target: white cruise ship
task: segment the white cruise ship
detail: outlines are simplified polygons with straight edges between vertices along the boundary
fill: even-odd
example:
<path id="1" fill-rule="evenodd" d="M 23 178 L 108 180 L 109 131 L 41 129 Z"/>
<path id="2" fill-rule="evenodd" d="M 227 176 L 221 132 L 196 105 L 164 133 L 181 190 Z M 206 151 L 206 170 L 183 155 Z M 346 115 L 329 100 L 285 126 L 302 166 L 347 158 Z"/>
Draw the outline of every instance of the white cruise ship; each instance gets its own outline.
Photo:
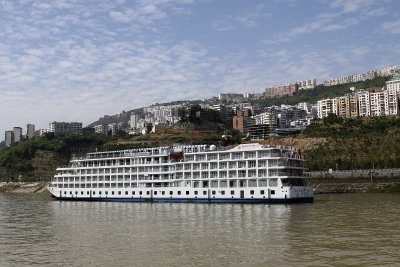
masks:
<path id="1" fill-rule="evenodd" d="M 193 202 L 264 203 L 278 203 L 313 202 L 313 190 L 311 186 L 306 186 L 306 178 L 303 174 L 303 160 L 299 152 L 293 148 L 281 146 L 273 146 L 257 144 L 242 144 L 235 147 L 227 148 L 218 148 L 213 145 L 195 145 L 171 147 L 162 147 L 89 153 L 81 158 L 73 158 L 68 167 L 57 168 L 57 172 L 48 188 L 54 198 L 64 200 L 109 201 Z"/>

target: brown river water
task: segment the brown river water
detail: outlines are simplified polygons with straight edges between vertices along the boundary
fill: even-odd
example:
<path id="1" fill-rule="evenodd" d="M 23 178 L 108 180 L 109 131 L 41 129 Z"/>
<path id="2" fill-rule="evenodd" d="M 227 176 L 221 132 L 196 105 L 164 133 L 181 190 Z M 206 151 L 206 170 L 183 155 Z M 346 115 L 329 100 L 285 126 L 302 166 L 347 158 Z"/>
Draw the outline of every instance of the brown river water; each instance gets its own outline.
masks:
<path id="1" fill-rule="evenodd" d="M 0 266 L 220 266 L 400 266 L 400 194 L 360 194 L 316 195 L 314 203 L 285 205 L 252 204 L 134 203 L 78 202 L 55 201 L 45 194 L 0 194 Z"/>

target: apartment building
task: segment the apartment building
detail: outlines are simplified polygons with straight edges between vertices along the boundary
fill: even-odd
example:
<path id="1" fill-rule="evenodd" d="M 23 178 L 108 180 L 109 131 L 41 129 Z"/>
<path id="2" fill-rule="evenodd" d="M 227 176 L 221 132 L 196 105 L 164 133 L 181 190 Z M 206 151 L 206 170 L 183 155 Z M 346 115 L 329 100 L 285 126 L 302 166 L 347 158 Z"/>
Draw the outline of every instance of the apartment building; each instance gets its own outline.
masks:
<path id="1" fill-rule="evenodd" d="M 14 137 L 14 143 L 21 142 L 23 137 L 23 131 L 21 127 L 13 127 Z"/>
<path id="2" fill-rule="evenodd" d="M 400 94 L 400 73 L 396 73 L 395 75 L 394 73 L 391 80 L 386 82 L 386 86 L 387 90 L 393 90 L 397 92 L 397 95 L 399 98 Z"/>
<path id="3" fill-rule="evenodd" d="M 5 144 L 7 147 L 12 145 L 13 143 L 14 145 L 14 131 L 5 131 Z"/>
<path id="4" fill-rule="evenodd" d="M 55 134 L 53 135 L 70 134 L 82 134 L 82 123 L 80 122 L 51 122 L 53 123 L 49 123 L 48 131 L 46 132 L 53 133 Z"/>
<path id="5" fill-rule="evenodd" d="M 358 103 L 357 94 L 353 93 L 349 93 L 351 94 L 346 94 L 345 96 L 337 97 L 336 99 L 337 111 L 337 115 L 340 117 L 349 118 L 353 118 L 358 116 Z"/>
<path id="6" fill-rule="evenodd" d="M 100 124 L 102 125 L 98 125 L 94 126 L 95 132 L 96 133 L 104 134 L 107 135 L 109 131 L 109 125 L 107 124 Z"/>
<path id="7" fill-rule="evenodd" d="M 327 99 L 321 100 L 317 102 L 317 110 L 318 118 L 322 119 L 322 118 L 326 117 L 330 114 L 336 114 L 337 116 L 337 102 L 336 98 L 331 98 L 333 99 Z"/>
<path id="8" fill-rule="evenodd" d="M 27 124 L 26 127 L 25 133 L 26 139 L 33 139 L 35 136 L 35 125 L 31 124 Z"/>
<path id="9" fill-rule="evenodd" d="M 292 95 L 299 90 L 299 85 L 296 83 L 291 83 L 293 84 L 289 84 L 274 86 L 275 87 L 266 88 L 264 93 L 266 97 L 271 98 L 271 97 L 275 97 L 287 95 Z"/>

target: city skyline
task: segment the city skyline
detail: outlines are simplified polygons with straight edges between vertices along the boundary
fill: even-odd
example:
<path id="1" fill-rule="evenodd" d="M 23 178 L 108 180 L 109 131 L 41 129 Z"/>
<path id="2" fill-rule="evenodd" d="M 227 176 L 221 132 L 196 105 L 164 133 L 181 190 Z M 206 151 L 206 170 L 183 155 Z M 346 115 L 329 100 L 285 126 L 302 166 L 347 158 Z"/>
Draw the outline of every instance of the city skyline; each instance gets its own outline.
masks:
<path id="1" fill-rule="evenodd" d="M 85 125 L 104 115 L 146 106 L 158 102 L 189 99 L 203 99 L 223 93 L 261 92 L 267 87 L 283 83 L 316 78 L 318 85 L 325 80 L 398 64 L 400 49 L 398 42 L 400 31 L 399 2 L 395 1 L 273 1 L 193 1 L 189 0 L 107 1 L 1 1 L 0 6 L 0 34 L 2 41 L 0 45 L 0 114 L 0 132 L 30 123 L 35 124 L 38 128 L 44 128 L 52 121 L 81 121 Z"/>

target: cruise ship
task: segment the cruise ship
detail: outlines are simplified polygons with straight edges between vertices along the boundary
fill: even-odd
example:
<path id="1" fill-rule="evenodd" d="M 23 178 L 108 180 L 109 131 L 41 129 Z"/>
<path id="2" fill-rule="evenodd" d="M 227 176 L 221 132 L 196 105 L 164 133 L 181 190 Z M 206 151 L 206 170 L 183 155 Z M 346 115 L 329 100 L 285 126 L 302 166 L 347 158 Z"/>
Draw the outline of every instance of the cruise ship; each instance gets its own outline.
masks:
<path id="1" fill-rule="evenodd" d="M 88 153 L 82 157 L 72 157 L 69 166 L 57 168 L 57 172 L 48 187 L 49 191 L 55 199 L 64 200 L 105 201 L 162 202 L 198 202 L 213 203 L 217 202 L 232 203 L 305 203 L 313 202 L 313 188 L 306 185 L 306 178 L 303 174 L 304 169 L 304 161 L 299 151 L 291 147 L 263 145 L 255 143 L 238 145 L 234 147 L 220 147 L 204 145 L 193 145 L 136 149 Z"/>

